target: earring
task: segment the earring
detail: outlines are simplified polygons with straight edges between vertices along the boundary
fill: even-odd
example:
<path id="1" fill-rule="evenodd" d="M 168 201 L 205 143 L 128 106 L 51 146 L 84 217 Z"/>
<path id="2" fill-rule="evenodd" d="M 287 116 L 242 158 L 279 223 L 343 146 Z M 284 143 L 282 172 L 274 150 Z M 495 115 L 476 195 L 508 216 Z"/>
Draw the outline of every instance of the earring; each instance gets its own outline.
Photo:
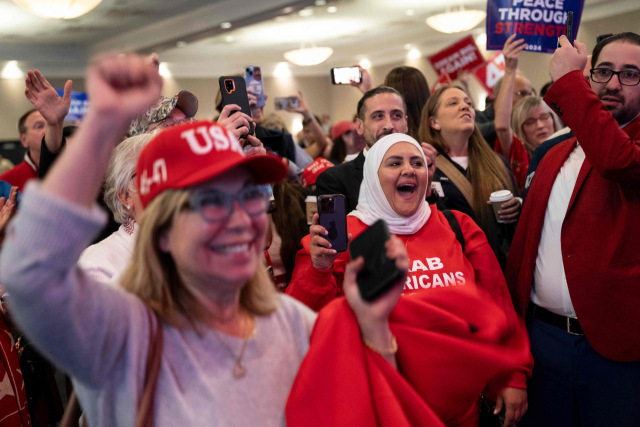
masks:
<path id="1" fill-rule="evenodd" d="M 126 206 L 127 210 L 130 210 L 132 208 L 128 205 Z"/>

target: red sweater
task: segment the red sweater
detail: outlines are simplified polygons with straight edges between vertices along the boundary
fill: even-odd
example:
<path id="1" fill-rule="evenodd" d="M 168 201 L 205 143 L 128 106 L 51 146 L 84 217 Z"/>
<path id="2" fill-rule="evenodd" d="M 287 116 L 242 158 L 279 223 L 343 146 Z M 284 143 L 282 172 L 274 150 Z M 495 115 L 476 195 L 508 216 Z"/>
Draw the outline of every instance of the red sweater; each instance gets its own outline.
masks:
<path id="1" fill-rule="evenodd" d="M 617 361 L 640 361 L 640 233 L 640 116 L 622 129 L 591 89 L 580 71 L 574 71 L 556 81 L 545 96 L 545 101 L 556 111 L 575 134 L 586 156 L 577 179 L 562 226 L 561 245 L 566 278 L 572 302 L 581 326 L 590 344 L 603 357 Z M 576 145 L 576 138 L 572 138 L 557 145 L 546 154 L 537 169 L 526 199 L 511 248 L 505 273 L 517 312 L 524 316 L 528 307 L 541 234 L 550 193 L 559 171 Z"/>
<path id="2" fill-rule="evenodd" d="M 404 295 L 408 296 L 426 293 L 433 295 L 444 293 L 455 299 L 459 290 L 469 287 L 474 288 L 478 287 L 501 308 L 514 325 L 519 322 L 514 310 L 506 283 L 498 262 L 482 231 L 469 216 L 452 210 L 460 225 L 465 239 L 465 253 L 463 254 L 459 243 L 445 216 L 433 205 L 431 209 L 431 216 L 425 225 L 415 234 L 398 236 L 406 245 L 411 267 L 405 286 Z M 338 297 L 343 295 L 342 284 L 346 265 L 350 260 L 348 251 L 340 254 L 334 263 L 333 270 L 321 271 L 312 266 L 309 246 L 311 237 L 307 236 L 302 240 L 303 247 L 296 256 L 295 267 L 290 285 L 285 292 L 317 311 Z M 519 374 L 508 384 L 513 387 L 526 388 L 526 375 L 530 375 L 532 361 L 521 368 Z M 355 238 L 368 227 L 355 217 L 347 216 L 347 229 Z"/>
<path id="3" fill-rule="evenodd" d="M 489 381 L 498 379 L 496 384 L 503 385 L 511 373 L 531 359 L 526 332 L 522 324 L 514 324 L 502 308 L 482 295 L 478 288 L 466 285 L 456 285 L 455 299 L 446 292 L 417 292 L 410 298 L 401 298 L 389 319 L 391 330 L 398 342 L 397 360 L 400 371 L 395 371 L 385 359 L 363 345 L 357 320 L 344 298 L 336 299 L 320 312 L 310 339 L 310 348 L 298 371 L 285 410 L 288 427 L 329 427 L 374 426 L 402 427 L 423 426 L 477 426 L 477 404 L 479 396 Z"/>
<path id="4" fill-rule="evenodd" d="M 19 191 L 23 192 L 26 182 L 31 179 L 38 179 L 38 172 L 37 168 L 35 168 L 25 160 L 11 169 L 4 173 L 0 175 L 0 181 L 4 181 L 8 182 L 11 186 L 17 186 Z"/>

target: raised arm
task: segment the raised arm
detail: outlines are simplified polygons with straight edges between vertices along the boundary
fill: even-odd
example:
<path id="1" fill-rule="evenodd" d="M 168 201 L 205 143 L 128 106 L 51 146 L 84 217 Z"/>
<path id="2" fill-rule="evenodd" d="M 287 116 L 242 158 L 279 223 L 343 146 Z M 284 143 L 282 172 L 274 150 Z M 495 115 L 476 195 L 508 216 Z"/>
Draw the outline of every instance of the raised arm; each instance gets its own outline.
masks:
<path id="1" fill-rule="evenodd" d="M 302 93 L 298 92 L 299 103 L 297 108 L 288 107 L 287 111 L 301 114 L 303 118 L 305 125 L 309 126 L 315 143 L 304 150 L 314 159 L 320 157 L 328 146 L 333 142 L 325 135 L 321 125 L 315 118 L 308 107 Z"/>
<path id="2" fill-rule="evenodd" d="M 523 39 L 515 41 L 516 33 L 508 38 L 504 45 L 503 52 L 505 60 L 505 72 L 497 99 L 495 101 L 495 128 L 498 140 L 499 140 L 502 154 L 505 158 L 510 159 L 511 153 L 511 147 L 513 139 L 513 131 L 511 127 L 511 115 L 513 107 L 513 92 L 518 64 L 518 58 L 526 46 Z"/>
<path id="3" fill-rule="evenodd" d="M 79 271 L 76 264 L 80 254 L 102 227 L 107 217 L 95 205 L 103 174 L 114 146 L 124 135 L 131 120 L 159 97 L 162 82 L 156 70 L 144 64 L 141 58 L 123 55 L 107 57 L 95 62 L 88 71 L 87 87 L 92 100 L 92 107 L 77 134 L 77 141 L 64 151 L 41 186 L 35 183 L 28 184 L 18 215 L 10 225 L 0 259 L 0 279 L 12 297 L 12 311 L 20 327 L 49 359 L 83 383 L 94 387 L 108 380 L 116 363 L 126 356 L 132 356 L 124 350 L 130 338 L 148 336 L 148 321 L 143 304 L 135 297 L 121 290 L 95 282 Z"/>

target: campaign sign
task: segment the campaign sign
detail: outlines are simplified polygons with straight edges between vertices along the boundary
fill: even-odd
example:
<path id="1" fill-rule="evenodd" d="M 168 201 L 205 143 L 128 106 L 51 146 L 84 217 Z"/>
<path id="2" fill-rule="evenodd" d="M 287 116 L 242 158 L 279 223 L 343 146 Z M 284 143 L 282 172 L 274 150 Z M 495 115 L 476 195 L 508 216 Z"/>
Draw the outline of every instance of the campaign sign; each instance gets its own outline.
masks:
<path id="1" fill-rule="evenodd" d="M 474 75 L 493 99 L 493 89 L 498 80 L 505 74 L 505 61 L 502 52 L 495 52 L 487 61 L 486 65 L 476 70 Z"/>
<path id="2" fill-rule="evenodd" d="M 435 54 L 427 58 L 436 71 L 439 76 L 446 72 L 451 80 L 455 80 L 461 71 L 472 71 L 483 65 L 485 61 L 476 44 L 472 36 L 468 36 L 463 39 Z"/>
<path id="3" fill-rule="evenodd" d="M 528 45 L 524 50 L 536 52 L 552 53 L 556 50 L 558 38 L 566 33 L 567 12 L 573 11 L 573 35 L 577 34 L 583 8 L 584 0 L 488 0 L 486 25 L 487 39 L 487 50 L 502 50 L 507 37 L 515 33 L 519 35 L 516 39 L 524 39 Z"/>
<path id="4" fill-rule="evenodd" d="M 67 121 L 74 122 L 82 120 L 87 111 L 89 103 L 88 98 L 86 93 L 82 92 L 75 91 L 71 91 L 71 102 L 69 112 L 65 119 Z M 64 92 L 62 89 L 56 89 L 57 93 L 62 97 Z"/>
<path id="5" fill-rule="evenodd" d="M 441 87 L 447 85 L 451 85 L 452 81 L 449 75 L 445 70 L 439 77 L 437 81 L 435 83 L 431 88 L 431 94 L 432 94 Z"/>

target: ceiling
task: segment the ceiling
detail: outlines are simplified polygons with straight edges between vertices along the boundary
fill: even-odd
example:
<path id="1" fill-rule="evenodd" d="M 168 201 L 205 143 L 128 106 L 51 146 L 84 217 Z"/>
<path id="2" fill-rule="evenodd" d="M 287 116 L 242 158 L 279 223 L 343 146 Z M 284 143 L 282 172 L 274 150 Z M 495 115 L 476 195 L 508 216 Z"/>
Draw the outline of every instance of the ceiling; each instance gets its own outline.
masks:
<path id="1" fill-rule="evenodd" d="M 286 51 L 314 43 L 334 48 L 334 55 L 321 65 L 309 67 L 289 66 L 294 75 L 325 75 L 329 67 L 351 65 L 366 57 L 374 66 L 403 61 L 407 54 L 405 47 L 418 49 L 423 54 L 433 53 L 461 38 L 461 34 L 448 35 L 437 32 L 425 24 L 426 17 L 443 11 L 453 3 L 449 0 L 154 0 L 104 0 L 96 9 L 81 17 L 70 20 L 51 20 L 38 17 L 22 9 L 9 0 L 0 0 L 0 67 L 5 61 L 16 60 L 22 70 L 38 67 L 46 75 L 54 77 L 80 77 L 89 58 L 96 52 L 115 50 L 130 50 L 145 53 L 156 51 L 174 77 L 210 77 L 236 73 L 247 65 L 261 65 L 265 75 L 272 75 Z M 586 0 L 583 22 L 640 10 L 640 0 Z M 455 1 L 455 5 L 463 3 L 467 9 L 486 9 L 486 0 Z M 467 33 L 479 35 L 484 32 L 484 23 Z M 232 23 L 231 29 L 220 28 L 224 22 Z M 336 13 L 329 13 L 329 7 L 337 8 Z"/>

